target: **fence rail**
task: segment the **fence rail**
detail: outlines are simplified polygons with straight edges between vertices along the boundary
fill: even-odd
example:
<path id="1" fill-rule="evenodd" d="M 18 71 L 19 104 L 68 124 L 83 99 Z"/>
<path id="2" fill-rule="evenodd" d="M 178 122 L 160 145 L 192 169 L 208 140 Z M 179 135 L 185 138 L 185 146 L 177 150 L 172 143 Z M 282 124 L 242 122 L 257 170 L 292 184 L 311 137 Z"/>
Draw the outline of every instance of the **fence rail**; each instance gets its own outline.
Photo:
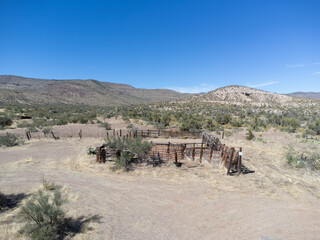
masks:
<path id="1" fill-rule="evenodd" d="M 18 135 L 21 138 L 25 140 L 38 139 L 49 139 L 51 138 L 56 140 L 60 139 L 75 138 L 104 138 L 113 136 L 122 137 L 137 137 L 139 136 L 145 138 L 159 137 L 170 138 L 176 138 L 180 137 L 187 138 L 202 138 L 202 132 L 196 131 L 181 131 L 159 130 L 139 130 L 121 129 L 115 130 L 117 129 L 108 130 L 102 129 L 89 130 L 77 129 L 79 130 L 74 129 L 70 130 L 58 130 L 54 129 L 47 133 L 39 131 L 38 132 L 24 131 L 15 132 L 14 134 Z M 0 134 L 5 135 L 6 133 Z"/>

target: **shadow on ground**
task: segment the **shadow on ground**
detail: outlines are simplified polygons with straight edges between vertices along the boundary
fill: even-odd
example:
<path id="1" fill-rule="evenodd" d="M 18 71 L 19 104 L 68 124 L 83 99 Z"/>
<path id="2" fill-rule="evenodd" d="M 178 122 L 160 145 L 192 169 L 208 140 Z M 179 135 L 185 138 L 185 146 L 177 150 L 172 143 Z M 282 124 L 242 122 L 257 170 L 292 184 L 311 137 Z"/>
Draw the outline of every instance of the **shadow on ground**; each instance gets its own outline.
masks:
<path id="1" fill-rule="evenodd" d="M 241 172 L 243 175 L 255 173 L 255 171 L 253 170 L 248 169 L 245 165 L 242 165 L 241 170 L 243 171 Z M 233 169 L 231 169 L 229 175 L 231 176 L 238 175 L 238 171 Z"/>
<path id="2" fill-rule="evenodd" d="M 66 219 L 67 227 L 64 233 L 64 235 L 59 239 L 65 239 L 63 238 L 67 236 L 70 237 L 74 237 L 76 234 L 83 233 L 86 231 L 91 231 L 94 229 L 87 226 L 91 223 L 102 223 L 101 218 L 102 220 L 102 216 L 96 215 L 92 215 L 94 216 L 81 216 L 77 218 L 68 218 Z"/>
<path id="3" fill-rule="evenodd" d="M 18 194 L 16 194 L 2 195 L 2 198 L 0 204 L 0 212 L 6 211 L 17 207 L 21 201 L 25 198 L 29 196 L 28 194 L 20 193 Z"/>

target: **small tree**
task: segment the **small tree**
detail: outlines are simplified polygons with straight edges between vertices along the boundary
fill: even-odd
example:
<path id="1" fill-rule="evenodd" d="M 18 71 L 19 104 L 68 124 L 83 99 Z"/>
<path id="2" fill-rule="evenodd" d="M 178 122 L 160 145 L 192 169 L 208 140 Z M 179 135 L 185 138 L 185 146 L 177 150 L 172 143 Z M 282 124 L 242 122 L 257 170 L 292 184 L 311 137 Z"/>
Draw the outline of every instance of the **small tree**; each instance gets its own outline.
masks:
<path id="1" fill-rule="evenodd" d="M 37 240 L 56 239 L 60 236 L 65 227 L 65 214 L 61 207 L 66 201 L 62 196 L 61 192 L 58 187 L 53 193 L 47 192 L 40 190 L 35 194 L 30 197 L 22 206 L 20 209 L 20 216 L 24 219 L 26 223 L 20 231 L 33 239 Z"/>
<path id="2" fill-rule="evenodd" d="M 247 133 L 247 135 L 246 139 L 249 140 L 249 141 L 254 139 L 255 137 L 251 129 L 249 129 Z"/>

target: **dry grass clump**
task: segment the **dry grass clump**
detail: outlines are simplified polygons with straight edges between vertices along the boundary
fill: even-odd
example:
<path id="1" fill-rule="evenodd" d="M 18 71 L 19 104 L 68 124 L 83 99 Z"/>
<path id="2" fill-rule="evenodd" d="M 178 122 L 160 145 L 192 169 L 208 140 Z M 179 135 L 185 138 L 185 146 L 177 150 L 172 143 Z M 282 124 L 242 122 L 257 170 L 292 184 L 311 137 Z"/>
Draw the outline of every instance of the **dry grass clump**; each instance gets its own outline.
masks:
<path id="1" fill-rule="evenodd" d="M 50 181 L 44 178 L 44 175 L 41 179 L 41 187 L 42 189 L 47 191 L 51 191 L 61 188 L 61 186 L 57 184 L 52 181 Z"/>

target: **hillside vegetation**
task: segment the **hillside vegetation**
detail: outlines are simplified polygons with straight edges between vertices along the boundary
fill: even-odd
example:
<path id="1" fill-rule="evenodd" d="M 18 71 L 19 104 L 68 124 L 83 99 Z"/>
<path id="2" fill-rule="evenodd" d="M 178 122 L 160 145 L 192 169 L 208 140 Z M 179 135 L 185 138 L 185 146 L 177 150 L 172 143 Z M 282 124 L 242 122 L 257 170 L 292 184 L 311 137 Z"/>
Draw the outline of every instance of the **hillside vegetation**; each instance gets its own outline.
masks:
<path id="1" fill-rule="evenodd" d="M 0 104 L 53 104 L 57 103 L 72 104 L 96 105 L 105 106 L 116 105 L 137 104 L 164 101 L 168 101 L 188 96 L 191 94 L 184 94 L 166 89 L 143 89 L 135 88 L 129 85 L 106 82 L 102 82 L 95 80 L 49 80 L 23 77 L 8 75 L 0 75 Z"/>

